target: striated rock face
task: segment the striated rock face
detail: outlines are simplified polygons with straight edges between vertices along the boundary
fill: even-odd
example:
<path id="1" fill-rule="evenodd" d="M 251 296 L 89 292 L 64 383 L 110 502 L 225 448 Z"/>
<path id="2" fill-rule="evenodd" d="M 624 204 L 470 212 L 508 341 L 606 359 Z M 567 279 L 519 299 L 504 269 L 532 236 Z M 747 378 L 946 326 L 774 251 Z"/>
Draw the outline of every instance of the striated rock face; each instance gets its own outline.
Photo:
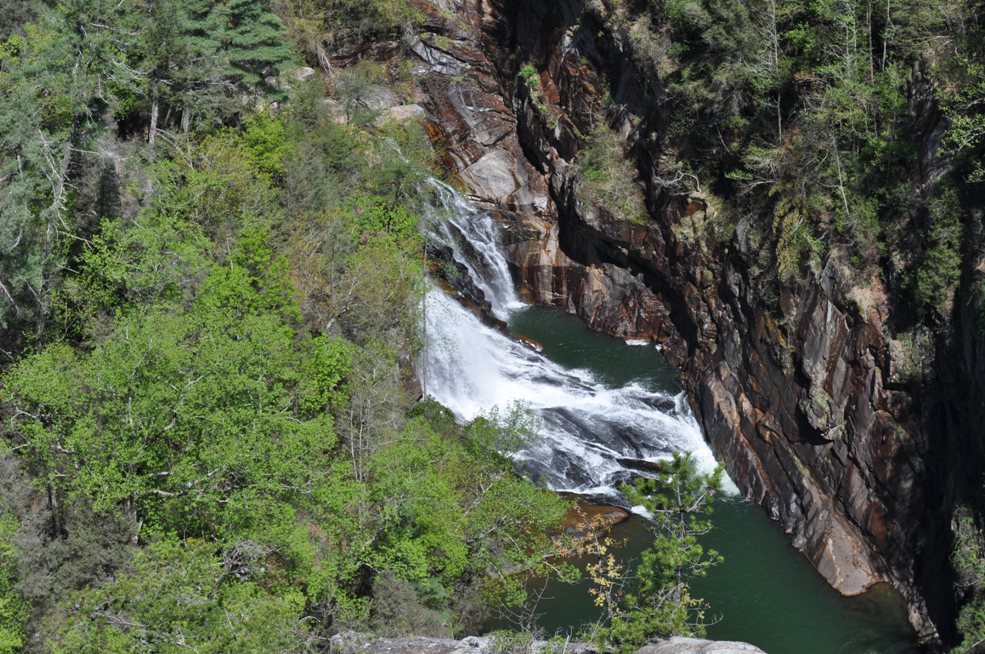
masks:
<path id="1" fill-rule="evenodd" d="M 752 271 L 762 254 L 746 219 L 721 237 L 702 230 L 715 223 L 716 209 L 705 196 L 663 183 L 661 89 L 657 79 L 639 73 L 628 51 L 629 39 L 592 13 L 585 0 L 455 0 L 428 19 L 427 34 L 415 42 L 422 104 L 432 118 L 431 135 L 474 198 L 494 209 L 507 227 L 513 272 L 528 299 L 580 315 L 594 328 L 616 336 L 654 339 L 662 343 L 671 363 L 678 366 L 696 412 L 712 445 L 743 492 L 784 526 L 794 543 L 837 590 L 854 595 L 883 580 L 893 585 L 908 601 L 911 621 L 925 642 L 938 637 L 932 616 L 945 623 L 951 610 L 938 588 L 947 586 L 946 539 L 932 538 L 946 519 L 927 506 L 926 436 L 913 397 L 892 381 L 894 364 L 882 326 L 888 312 L 876 282 L 872 298 L 853 297 L 845 267 L 834 256 L 804 284 L 780 288 L 768 302 Z M 579 177 L 571 165 L 583 134 L 606 112 L 605 94 L 615 100 L 607 115 L 627 142 L 642 179 L 652 220 L 643 224 L 624 222 L 605 207 L 585 205 L 578 197 Z M 519 68 L 529 63 L 541 71 L 538 98 L 518 79 Z"/>
<path id="2" fill-rule="evenodd" d="M 429 127 L 432 139 L 445 156 L 445 165 L 457 174 L 474 199 L 489 206 L 509 228 L 509 248 L 515 276 L 528 300 L 557 307 L 584 317 L 592 328 L 622 337 L 669 338 L 665 306 L 638 277 L 616 265 L 601 262 L 585 263 L 571 259 L 561 246 L 553 192 L 543 163 L 524 150 L 529 139 L 520 139 L 523 125 L 537 126 L 535 120 L 518 124 L 508 89 L 504 87 L 500 71 L 482 46 L 481 34 L 499 31 L 501 14 L 488 3 L 467 0 L 426 5 L 430 13 L 423 35 L 410 45 L 418 60 L 416 69 L 422 105 L 430 117 Z M 450 9 L 456 13 L 453 21 L 446 17 Z"/>

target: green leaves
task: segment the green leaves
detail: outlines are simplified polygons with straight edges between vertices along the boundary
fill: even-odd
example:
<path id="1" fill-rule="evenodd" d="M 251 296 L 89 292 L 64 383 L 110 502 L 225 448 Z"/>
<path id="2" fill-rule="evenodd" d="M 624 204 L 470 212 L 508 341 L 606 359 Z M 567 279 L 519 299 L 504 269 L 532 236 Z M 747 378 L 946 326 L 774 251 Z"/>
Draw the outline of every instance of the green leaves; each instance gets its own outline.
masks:
<path id="1" fill-rule="evenodd" d="M 27 636 L 25 624 L 29 615 L 29 606 L 16 591 L 15 563 L 16 551 L 11 541 L 12 537 L 18 526 L 16 517 L 0 508 L 0 654 L 14 654 L 21 650 Z"/>
<path id="2" fill-rule="evenodd" d="M 229 0 L 216 6 L 215 11 L 219 12 L 219 49 L 227 63 L 224 73 L 233 83 L 244 89 L 261 89 L 274 96 L 283 95 L 267 79 L 276 77 L 290 66 L 292 55 L 285 29 L 279 17 L 270 10 L 269 0 Z"/>
<path id="3" fill-rule="evenodd" d="M 236 518 L 225 515 L 240 492 L 283 497 L 315 481 L 306 463 L 324 457 L 336 442 L 330 418 L 312 405 L 312 395 L 321 407 L 342 401 L 334 397 L 345 369 L 344 360 L 323 341 L 298 341 L 290 320 L 297 318 L 285 269 L 271 253 L 262 232 L 247 230 L 226 266 L 212 267 L 192 304 L 182 313 L 158 309 L 121 316 L 112 332 L 88 354 L 78 357 L 66 346 L 54 346 L 22 362 L 7 376 L 6 398 L 23 409 L 10 428 L 28 446 L 40 473 L 66 492 L 92 498 L 99 506 L 110 507 L 125 501 L 133 504 L 148 528 L 201 536 L 223 535 Z M 315 370 L 304 358 L 314 348 L 326 370 Z M 319 375 L 301 382 L 298 370 Z M 314 389 L 302 400 L 302 388 Z"/>
<path id="4" fill-rule="evenodd" d="M 326 34 L 336 47 L 362 40 L 396 35 L 407 26 L 413 25 L 424 18 L 421 11 L 405 0 L 312 0 L 313 8 L 321 13 Z"/>
<path id="5" fill-rule="evenodd" d="M 305 599 L 296 591 L 274 593 L 264 587 L 263 580 L 267 576 L 262 559 L 249 561 L 250 546 L 245 543 L 237 550 L 218 551 L 214 546 L 202 541 L 171 542 L 166 540 L 153 543 L 135 556 L 131 570 L 105 586 L 77 593 L 49 623 L 47 631 L 53 635 L 48 644 L 54 654 L 84 653 L 117 654 L 152 651 L 166 653 L 187 651 L 256 653 L 308 651 L 306 647 L 310 634 L 301 617 Z"/>
<path id="6" fill-rule="evenodd" d="M 6 367 L 0 380 L 3 443 L 38 487 L 37 552 L 8 551 L 0 527 L 0 594 L 15 581 L 7 564 L 34 565 L 31 601 L 45 614 L 45 645 L 54 652 L 303 651 L 318 647 L 315 625 L 352 625 L 368 618 L 370 589 L 390 584 L 427 607 L 420 618 L 447 630 L 454 623 L 450 607 L 464 587 L 512 603 L 524 601 L 526 576 L 558 569 L 549 559 L 559 548 L 549 532 L 568 504 L 518 477 L 507 459 L 491 451 L 525 429 L 520 420 L 490 420 L 463 430 L 444 409 L 433 407 L 407 419 L 425 270 L 418 202 L 433 154 L 421 125 L 338 125 L 322 101 L 324 90 L 316 81 L 276 110 L 244 116 L 251 100 L 281 98 L 273 80 L 291 61 L 282 26 L 266 0 L 63 1 L 57 13 L 0 46 L 0 281 L 0 305 L 20 326 L 38 316 L 37 348 Z M 388 31 L 413 18 L 403 2 L 380 1 L 330 6 L 387 21 L 371 29 Z M 0 652 L 18 644 L 26 608 L 4 597 L 0 604 Z M 84 197 L 79 168 L 107 169 L 112 208 Z M 387 84 L 386 68 L 362 66 L 360 83 Z M 95 539 L 87 515 L 121 527 Z M 99 555 L 75 557 L 76 573 L 62 563 L 83 542 Z M 58 329 L 42 324 L 53 313 Z"/>
<path id="7" fill-rule="evenodd" d="M 422 239 L 418 229 L 420 218 L 409 210 L 405 205 L 394 203 L 383 196 L 375 195 L 355 197 L 350 203 L 348 209 L 349 215 L 348 226 L 353 237 L 357 240 L 365 242 L 371 239 L 378 238 L 394 244 L 410 253 L 420 249 L 422 245 Z"/>
<path id="8" fill-rule="evenodd" d="M 594 128 L 585 140 L 574 163 L 583 176 L 578 188 L 578 196 L 584 202 L 593 202 L 611 212 L 617 217 L 638 224 L 645 223 L 648 215 L 641 183 L 634 164 L 623 152 L 619 137 L 603 123 Z"/>
<path id="9" fill-rule="evenodd" d="M 962 207 L 954 187 L 941 183 L 928 203 L 929 241 L 923 257 L 917 261 L 908 280 L 915 300 L 922 309 L 931 311 L 945 319 L 951 307 L 961 274 L 961 246 L 963 235 Z"/>

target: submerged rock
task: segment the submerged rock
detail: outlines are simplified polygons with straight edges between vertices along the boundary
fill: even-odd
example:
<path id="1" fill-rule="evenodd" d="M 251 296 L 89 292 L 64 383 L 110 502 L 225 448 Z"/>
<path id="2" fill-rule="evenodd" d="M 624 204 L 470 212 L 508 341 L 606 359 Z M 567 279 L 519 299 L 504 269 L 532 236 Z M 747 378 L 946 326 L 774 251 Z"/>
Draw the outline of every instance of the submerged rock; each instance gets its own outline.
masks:
<path id="1" fill-rule="evenodd" d="M 575 507 L 565 516 L 562 522 L 562 528 L 565 533 L 574 536 L 585 536 L 593 533 L 602 534 L 630 517 L 630 513 L 622 508 L 604 504 L 596 504 L 580 500 Z"/>

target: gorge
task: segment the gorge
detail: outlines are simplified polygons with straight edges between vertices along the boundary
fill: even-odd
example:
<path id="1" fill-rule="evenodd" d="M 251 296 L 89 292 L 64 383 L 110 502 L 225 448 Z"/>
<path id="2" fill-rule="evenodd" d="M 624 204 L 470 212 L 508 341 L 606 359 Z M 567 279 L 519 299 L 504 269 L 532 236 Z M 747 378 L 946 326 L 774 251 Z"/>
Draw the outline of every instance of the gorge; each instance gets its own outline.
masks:
<path id="1" fill-rule="evenodd" d="M 377 638 L 378 647 L 477 648 L 502 654 L 599 649 L 615 654 L 717 646 L 673 637 L 738 638 L 774 653 L 976 653 L 985 643 L 985 7 L 976 0 L 5 0 L 0 16 L 0 654 L 319 653 Z"/>
<path id="2" fill-rule="evenodd" d="M 749 218 L 738 220 L 733 231 L 720 233 L 723 207 L 700 183 L 668 183 L 660 75 L 636 66 L 633 37 L 602 2 L 529 3 L 484 1 L 447 4 L 453 18 L 429 17 L 426 33 L 411 48 L 420 58 L 421 102 L 431 117 L 432 136 L 471 194 L 507 225 L 511 272 L 526 299 L 577 314 L 594 329 L 623 338 L 654 339 L 681 375 L 700 425 L 743 494 L 766 509 L 823 577 L 840 592 L 853 595 L 886 581 L 906 598 L 910 619 L 921 641 L 934 643 L 952 611 L 949 512 L 938 507 L 957 501 L 959 478 L 943 471 L 963 469 L 952 450 L 980 404 L 979 338 L 964 317 L 973 301 L 956 303 L 963 365 L 929 373 L 923 386 L 942 389 L 936 375 L 973 375 L 962 397 L 921 398 L 920 385 L 905 380 L 906 346 L 889 335 L 894 310 L 879 279 L 859 281 L 844 258 L 834 252 L 817 264 L 802 282 L 781 285 L 764 297 L 761 249 L 768 246 Z M 629 158 L 646 189 L 646 206 L 653 222 L 635 223 L 579 194 L 578 135 L 590 132 L 596 120 L 604 120 L 627 143 Z M 921 143 L 924 175 L 933 175 L 941 125 L 932 103 L 920 96 L 919 70 L 914 71 L 913 121 L 925 126 Z M 534 67 L 533 83 L 521 75 L 522 64 Z M 948 431 L 943 444 L 930 436 Z"/>
<path id="3" fill-rule="evenodd" d="M 579 320 L 558 310 L 523 305 L 512 291 L 498 224 L 451 189 L 441 186 L 438 207 L 428 218 L 440 246 L 448 247 L 461 274 L 451 277 L 457 290 L 434 288 L 427 294 L 425 346 L 419 370 L 423 391 L 452 409 L 463 422 L 518 401 L 539 420 L 515 460 L 530 478 L 553 489 L 595 501 L 628 507 L 617 487 L 674 451 L 691 452 L 706 472 L 716 464 L 677 386 L 675 375 L 649 341 L 625 341 L 589 331 Z M 729 479 L 713 515 L 714 528 L 704 542 L 724 555 L 724 563 L 695 584 L 695 592 L 711 605 L 710 636 L 721 641 L 745 641 L 774 654 L 828 654 L 832 652 L 894 654 L 915 651 L 914 635 L 906 622 L 904 606 L 887 587 L 846 600 L 824 584 L 756 507 L 738 498 L 736 489 Z M 545 634 L 567 634 L 600 617 L 585 579 L 574 585 L 552 581 L 535 607 Z M 619 559 L 632 563 L 653 538 L 635 517 L 613 529 Z M 511 629 L 511 621 L 491 625 Z M 479 308 L 489 306 L 485 319 Z M 494 321 L 503 320 L 508 331 Z"/>

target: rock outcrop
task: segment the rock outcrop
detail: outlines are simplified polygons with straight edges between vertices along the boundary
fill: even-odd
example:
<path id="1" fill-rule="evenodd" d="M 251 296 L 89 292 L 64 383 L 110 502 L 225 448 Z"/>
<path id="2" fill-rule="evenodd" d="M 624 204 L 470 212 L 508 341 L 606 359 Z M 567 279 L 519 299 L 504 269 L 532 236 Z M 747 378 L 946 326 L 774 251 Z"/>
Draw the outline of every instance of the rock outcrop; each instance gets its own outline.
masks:
<path id="1" fill-rule="evenodd" d="M 471 637 L 460 640 L 451 640 L 427 638 L 379 638 L 362 634 L 347 633 L 332 637 L 332 651 L 341 654 L 491 654 L 499 650 L 495 647 L 495 638 L 483 637 Z M 636 654 L 765 654 L 762 650 L 749 644 L 731 641 L 715 641 L 687 638 L 671 638 L 642 647 Z M 594 654 L 598 651 L 586 644 L 549 641 L 533 641 L 527 650 L 532 654 Z"/>

